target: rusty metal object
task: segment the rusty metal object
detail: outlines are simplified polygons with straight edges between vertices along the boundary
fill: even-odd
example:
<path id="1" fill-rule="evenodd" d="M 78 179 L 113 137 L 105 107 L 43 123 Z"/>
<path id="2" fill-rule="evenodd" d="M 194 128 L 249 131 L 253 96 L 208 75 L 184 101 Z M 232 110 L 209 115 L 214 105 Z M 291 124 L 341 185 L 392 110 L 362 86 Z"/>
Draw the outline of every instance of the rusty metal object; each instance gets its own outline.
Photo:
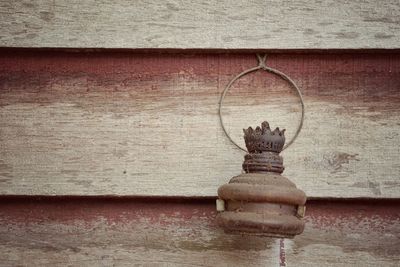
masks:
<path id="1" fill-rule="evenodd" d="M 305 210 L 306 196 L 304 192 L 296 188 L 295 184 L 285 177 L 280 174 L 284 171 L 283 163 L 283 159 L 279 154 L 284 147 L 285 140 L 284 131 L 277 128 L 272 132 L 267 121 L 263 122 L 261 127 L 244 129 L 244 137 L 248 153 L 245 157 L 243 164 L 244 173 L 232 178 L 229 183 L 222 186 L 218 189 L 217 211 L 220 211 L 217 216 L 218 224 L 224 228 L 227 233 L 243 233 L 263 236 L 293 238 L 294 236 L 302 233 L 304 229 L 304 222 L 302 219 Z"/>

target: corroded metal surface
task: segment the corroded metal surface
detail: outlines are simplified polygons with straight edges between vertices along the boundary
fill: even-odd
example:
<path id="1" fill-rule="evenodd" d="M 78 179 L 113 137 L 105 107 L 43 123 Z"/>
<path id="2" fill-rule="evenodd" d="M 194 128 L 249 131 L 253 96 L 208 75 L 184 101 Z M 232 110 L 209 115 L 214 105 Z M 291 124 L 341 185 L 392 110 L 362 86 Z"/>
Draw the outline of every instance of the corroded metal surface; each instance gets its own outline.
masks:
<path id="1" fill-rule="evenodd" d="M 267 172 L 273 172 L 282 173 L 284 170 L 283 162 L 283 158 L 276 153 L 272 152 L 265 152 L 259 153 L 249 154 L 245 155 L 245 159 L 242 166 L 244 171 L 248 173 Z"/>
<path id="2" fill-rule="evenodd" d="M 262 128 L 258 127 L 254 130 L 250 127 L 246 130 L 244 130 L 246 146 L 249 152 L 245 157 L 243 165 L 243 169 L 245 173 L 232 178 L 229 183 L 221 186 L 218 190 L 218 197 L 225 202 L 224 209 L 217 216 L 218 224 L 224 228 L 227 233 L 242 233 L 265 236 L 294 238 L 294 236 L 302 233 L 304 229 L 304 223 L 302 220 L 302 213 L 297 210 L 304 210 L 304 206 L 306 202 L 306 196 L 304 192 L 296 188 L 295 184 L 285 177 L 280 174 L 284 171 L 283 163 L 283 159 L 279 154 L 283 149 L 285 141 L 284 130 L 277 128 L 272 132 L 267 122 L 262 122 Z"/>
<path id="3" fill-rule="evenodd" d="M 285 141 L 285 137 L 284 135 L 285 129 L 281 130 L 277 127 L 274 131 L 271 131 L 270 127 L 268 122 L 264 121 L 261 125 L 261 129 L 258 125 L 253 131 L 252 127 L 243 130 L 244 134 L 244 137 L 247 149 L 250 154 L 266 152 L 272 152 L 279 153 L 282 151 Z"/>

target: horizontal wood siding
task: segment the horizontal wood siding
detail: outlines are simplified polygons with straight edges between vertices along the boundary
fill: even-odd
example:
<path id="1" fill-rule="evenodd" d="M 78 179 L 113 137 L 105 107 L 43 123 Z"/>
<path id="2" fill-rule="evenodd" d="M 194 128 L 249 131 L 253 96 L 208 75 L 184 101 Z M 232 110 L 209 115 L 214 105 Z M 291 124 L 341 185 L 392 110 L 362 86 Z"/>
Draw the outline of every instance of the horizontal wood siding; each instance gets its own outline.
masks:
<path id="1" fill-rule="evenodd" d="M 139 199 L 51 199 L 46 198 L 41 200 L 1 200 L 0 205 L 0 266 L 204 266 L 372 266 L 398 266 L 400 262 L 400 206 L 398 202 L 329 202 L 309 201 L 306 214 L 306 228 L 304 233 L 292 240 L 287 240 L 228 235 L 216 226 L 214 200 L 192 201 L 178 201 Z"/>
<path id="2" fill-rule="evenodd" d="M 141 48 L 252 49 L 352 49 L 381 48 L 386 49 L 399 48 L 400 38 L 400 2 L 396 0 L 377 1 L 373 0 L 330 0 L 326 1 L 306 0 L 278 1 L 274 0 L 236 1 L 184 1 L 172 0 L 164 1 L 154 0 L 140 1 L 120 0 L 116 1 L 96 0 L 74 1 L 56 0 L 25 0 L 21 1 L 8 0 L 0 2 L 0 47 L 57 47 L 80 48 Z"/>
<path id="3" fill-rule="evenodd" d="M 240 172 L 244 154 L 233 146 L 222 133 L 218 118 L 218 104 L 220 93 L 231 78 L 242 70 L 257 65 L 253 54 L 206 54 L 108 53 L 26 52 L 2 50 L 0 57 L 0 193 L 6 195 L 149 195 L 172 196 L 215 196 L 218 187 Z M 400 54 L 393 53 L 315 54 L 287 54 L 269 54 L 267 64 L 286 73 L 297 82 L 304 94 L 306 117 L 303 130 L 294 144 L 284 152 L 285 174 L 311 197 L 355 197 L 396 198 L 400 196 L 400 149 Z M 223 112 L 228 130 L 236 141 L 242 144 L 242 128 L 257 125 L 266 119 L 275 127 L 286 128 L 288 138 L 292 137 L 299 119 L 300 106 L 295 94 L 286 83 L 264 72 L 258 72 L 241 79 L 227 96 Z"/>
<path id="4" fill-rule="evenodd" d="M 0 266 L 240 266 L 338 266 L 400 266 L 400 0 L 379 1 L 374 0 L 208 1 L 50 0 L 16 1 L 0 1 Z M 237 74 L 258 64 L 253 52 L 268 51 L 266 64 L 287 74 L 299 85 L 304 97 L 306 115 L 303 128 L 296 142 L 283 152 L 285 175 L 308 195 L 304 233 L 292 239 L 277 239 L 226 234 L 216 224 L 215 199 L 218 187 L 240 172 L 244 153 L 231 144 L 222 131 L 218 116 L 219 97 L 226 84 Z M 260 71 L 237 80 L 226 97 L 222 111 L 228 132 L 236 142 L 244 146 L 242 128 L 258 125 L 267 119 L 273 127 L 286 128 L 287 141 L 294 135 L 300 118 L 300 103 L 294 91 L 287 83 L 268 73 Z"/>

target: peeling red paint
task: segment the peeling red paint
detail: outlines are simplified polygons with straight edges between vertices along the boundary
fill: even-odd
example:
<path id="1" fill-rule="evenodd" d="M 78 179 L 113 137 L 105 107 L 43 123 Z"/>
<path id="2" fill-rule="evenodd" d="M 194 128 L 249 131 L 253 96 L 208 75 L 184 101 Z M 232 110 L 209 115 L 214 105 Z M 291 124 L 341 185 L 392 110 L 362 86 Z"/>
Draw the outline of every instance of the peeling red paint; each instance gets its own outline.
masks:
<path id="1" fill-rule="evenodd" d="M 215 224 L 215 199 L 196 199 L 142 198 L 126 197 L 122 198 L 104 197 L 4 197 L 0 198 L 0 239 L 19 255 L 20 251 L 39 251 L 51 248 L 50 254 L 54 257 L 65 251 L 76 253 L 85 248 L 101 248 L 111 246 L 112 253 L 121 250 L 121 244 L 129 249 L 129 253 L 140 253 L 144 250 L 157 249 L 157 254 L 167 250 L 170 256 L 172 252 L 194 253 L 230 253 L 229 259 L 236 260 L 237 253 L 249 253 L 247 263 L 265 261 L 265 258 L 260 258 L 264 251 L 269 251 L 264 257 L 273 257 L 274 264 L 281 266 L 295 266 L 299 255 L 307 262 L 313 259 L 322 260 L 327 254 L 326 262 L 334 261 L 341 263 L 348 257 L 353 257 L 345 262 L 353 262 L 359 253 L 367 253 L 377 261 L 397 261 L 399 253 L 400 226 L 400 200 L 349 200 L 342 201 L 322 200 L 310 200 L 307 204 L 308 209 L 305 218 L 307 222 L 305 232 L 292 240 L 281 240 L 251 236 L 226 234 Z M 333 255 L 345 255 L 338 259 Z"/>
<path id="2" fill-rule="evenodd" d="M 321 200 L 319 201 L 309 201 L 307 204 L 307 208 L 305 220 L 308 221 L 313 221 L 314 226 L 322 229 L 332 227 L 350 227 L 355 229 L 360 226 L 358 224 L 368 219 L 368 227 L 374 231 L 382 231 L 382 221 L 398 221 L 400 224 L 400 206 L 398 200 L 361 200 L 325 201 Z M 379 221 L 375 219 L 379 217 Z"/>
<path id="3" fill-rule="evenodd" d="M 150 85 L 142 84 L 139 95 L 145 94 L 151 97 L 156 93 L 158 97 L 163 97 L 163 85 L 176 82 L 179 77 L 191 80 L 196 84 L 207 82 L 215 84 L 218 90 L 204 93 L 218 95 L 222 87 L 236 74 L 257 64 L 255 56 L 248 53 L 235 53 L 231 54 L 211 53 L 194 54 L 176 53 L 140 53 L 119 51 L 115 52 L 81 52 L 77 53 L 58 51 L 14 50 L 0 50 L 0 90 L 14 90 L 12 84 L 25 81 L 33 85 L 23 90 L 42 91 L 53 90 L 56 83 L 60 80 L 65 84 L 66 78 L 79 77 L 86 80 L 87 88 L 81 87 L 86 92 L 97 92 L 104 90 L 109 92 L 128 91 L 133 94 L 131 85 L 140 81 L 150 83 L 156 79 L 158 83 Z M 329 53 L 325 54 L 317 53 L 270 53 L 267 60 L 268 66 L 282 70 L 295 81 L 301 87 L 305 97 L 310 98 L 318 98 L 328 101 L 347 99 L 343 103 L 343 111 L 351 112 L 353 107 L 352 101 L 361 101 L 371 111 L 380 107 L 376 107 L 376 98 L 384 98 L 385 107 L 397 110 L 400 102 L 400 95 L 397 89 L 400 85 L 400 54 L 397 50 L 389 53 Z M 289 90 L 285 83 L 271 75 L 265 78 L 265 73 L 256 73 L 237 82 L 247 88 L 250 81 L 255 90 L 263 90 L 266 80 L 271 87 L 269 98 L 280 96 L 283 90 Z M 243 90 L 235 89 L 230 91 L 230 97 L 243 96 Z M 186 94 L 195 93 L 187 89 Z M 386 102 L 394 103 L 388 106 Z M 51 98 L 52 94 L 45 97 Z M 40 98 L 35 100 L 40 103 Z M 2 86 L 3 82 L 8 86 Z"/>
<path id="4" fill-rule="evenodd" d="M 103 218 L 110 223 L 129 221 L 129 222 L 136 221 L 145 218 L 151 222 L 163 223 L 166 220 L 170 221 L 173 218 L 178 218 L 180 222 L 197 218 L 202 218 L 209 219 L 212 224 L 216 212 L 214 206 L 207 201 L 198 200 L 172 199 L 161 200 L 156 198 L 107 198 L 101 197 L 97 198 L 93 197 L 32 197 L 24 198 L 18 197 L 4 197 L 0 204 L 0 219 L 21 222 L 31 222 L 54 221 L 61 223 L 67 223 L 78 220 L 89 222 Z"/>
<path id="5" fill-rule="evenodd" d="M 189 223 L 193 220 L 201 219 L 212 227 L 216 227 L 214 220 L 216 213 L 214 199 L 179 199 L 147 198 L 79 197 L 2 197 L 0 205 L 0 217 L 2 221 L 25 223 L 51 221 L 68 224 L 73 221 L 79 220 L 90 224 L 100 218 L 104 219 L 109 223 L 120 223 L 138 221 L 145 219 L 151 223 L 170 224 L 172 219 L 176 218 L 178 223 Z M 400 222 L 400 204 L 398 200 L 350 200 L 344 201 L 312 200 L 307 202 L 307 209 L 305 219 L 307 223 L 313 223 L 313 227 L 323 229 L 347 227 L 356 229 L 362 227 L 359 223 L 368 221 L 368 229 L 375 231 L 382 231 L 382 221 L 390 223 Z"/>
<path id="6" fill-rule="evenodd" d="M 0 71 L 16 71 L 23 70 L 27 72 L 35 72 L 39 70 L 45 70 L 49 73 L 76 72 L 84 72 L 96 74 L 118 74 L 123 70 L 130 72 L 178 73 L 183 70 L 198 74 L 214 74 L 217 68 L 221 70 L 221 74 L 232 75 L 231 71 L 251 67 L 257 62 L 253 53 L 246 52 L 224 53 L 212 53 L 208 52 L 196 53 L 185 52 L 167 53 L 120 51 L 72 52 L 66 51 L 2 49 L 0 53 L 1 62 Z M 392 51 L 383 53 L 342 51 L 328 53 L 310 52 L 296 52 L 286 51 L 282 53 L 269 52 L 268 57 L 268 65 L 272 67 L 281 67 L 290 72 L 295 72 L 305 76 L 309 73 L 337 72 L 351 69 L 356 72 L 363 72 L 367 70 L 371 72 L 396 72 L 398 67 L 400 58 L 400 51 Z"/>

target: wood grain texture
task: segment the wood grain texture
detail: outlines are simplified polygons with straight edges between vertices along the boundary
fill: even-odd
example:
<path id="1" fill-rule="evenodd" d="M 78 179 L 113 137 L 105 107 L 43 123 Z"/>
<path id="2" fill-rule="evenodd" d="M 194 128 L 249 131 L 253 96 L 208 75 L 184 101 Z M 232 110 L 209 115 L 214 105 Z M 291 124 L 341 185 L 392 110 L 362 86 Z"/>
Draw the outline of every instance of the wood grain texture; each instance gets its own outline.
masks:
<path id="1" fill-rule="evenodd" d="M 170 266 L 361 266 L 398 266 L 400 262 L 400 205 L 396 202 L 323 202 L 309 201 L 307 211 L 305 232 L 292 240 L 285 240 L 243 236 L 228 235 L 218 228 L 215 222 L 214 200 L 181 202 L 164 200 L 155 200 L 121 199 L 117 200 L 85 199 L 79 198 L 74 200 L 45 199 L 40 201 L 36 200 L 9 200 L 0 202 L 0 266 Z"/>
<path id="2" fill-rule="evenodd" d="M 217 188 L 240 172 L 244 154 L 233 146 L 222 133 L 218 117 L 218 102 L 221 91 L 234 75 L 257 64 L 252 54 L 162 54 L 31 52 L 3 51 L 0 57 L 0 193 L 6 195 L 149 195 L 172 196 L 216 196 Z M 283 153 L 286 176 L 311 197 L 355 197 L 398 198 L 400 194 L 400 147 L 400 54 L 270 54 L 268 64 L 281 70 L 294 79 L 303 91 L 306 109 L 304 128 L 295 143 Z M 287 128 L 287 138 L 293 136 L 300 114 L 300 106 L 295 94 L 286 83 L 265 72 L 257 72 L 242 79 L 234 85 L 226 98 L 223 112 L 228 130 L 236 141 L 243 144 L 241 128 L 258 125 L 263 120 L 269 120 L 272 127 Z"/>
<path id="3" fill-rule="evenodd" d="M 249 49 L 320 49 L 399 48 L 400 38 L 400 4 L 398 0 L 375 1 L 371 0 L 309 1 L 305 0 L 279 1 L 272 0 L 240 1 L 187 1 L 183 2 L 176 0 L 160 1 L 154 0 L 138 1 L 120 0 L 116 1 L 94 0 L 78 1 L 52 0 L 16 1 L 9 0 L 0 2 L 0 47 L 57 47 L 80 48 L 176 48 Z"/>

